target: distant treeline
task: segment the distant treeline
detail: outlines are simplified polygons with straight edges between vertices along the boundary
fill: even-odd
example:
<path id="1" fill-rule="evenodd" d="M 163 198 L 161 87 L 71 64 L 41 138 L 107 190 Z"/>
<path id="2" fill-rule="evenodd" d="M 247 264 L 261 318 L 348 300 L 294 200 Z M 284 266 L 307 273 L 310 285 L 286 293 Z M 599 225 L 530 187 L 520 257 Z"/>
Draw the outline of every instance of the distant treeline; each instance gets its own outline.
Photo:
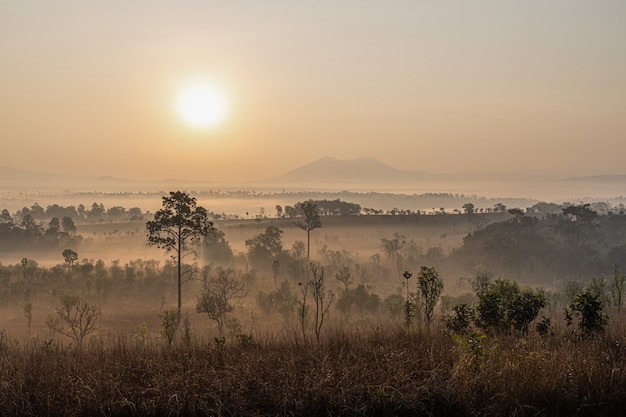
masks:
<path id="1" fill-rule="evenodd" d="M 540 282 L 549 277 L 563 282 L 605 277 L 613 274 L 615 267 L 626 269 L 626 216 L 623 209 L 615 210 L 604 203 L 571 205 L 564 207 L 557 205 L 542 203 L 525 210 L 515 209 L 508 210 L 511 216 L 508 220 L 488 224 L 481 220 L 481 215 L 475 213 L 467 216 L 473 230 L 463 240 L 462 246 L 453 251 L 449 258 L 456 263 L 470 268 L 486 270 L 495 275 L 512 277 L 527 282 Z M 601 209 L 606 214 L 601 214 L 593 208 Z"/>

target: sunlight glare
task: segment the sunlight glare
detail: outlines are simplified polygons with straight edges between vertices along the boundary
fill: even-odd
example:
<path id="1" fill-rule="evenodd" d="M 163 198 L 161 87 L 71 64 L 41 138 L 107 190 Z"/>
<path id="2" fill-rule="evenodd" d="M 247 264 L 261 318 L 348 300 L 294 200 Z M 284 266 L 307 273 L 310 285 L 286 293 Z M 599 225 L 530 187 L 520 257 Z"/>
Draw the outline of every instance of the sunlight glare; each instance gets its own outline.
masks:
<path id="1" fill-rule="evenodd" d="M 200 128 L 207 128 L 214 127 L 225 119 L 227 112 L 228 104 L 225 96 L 221 89 L 214 85 L 196 82 L 188 85 L 181 90 L 176 101 L 176 105 L 178 113 L 182 120 L 191 127 Z"/>

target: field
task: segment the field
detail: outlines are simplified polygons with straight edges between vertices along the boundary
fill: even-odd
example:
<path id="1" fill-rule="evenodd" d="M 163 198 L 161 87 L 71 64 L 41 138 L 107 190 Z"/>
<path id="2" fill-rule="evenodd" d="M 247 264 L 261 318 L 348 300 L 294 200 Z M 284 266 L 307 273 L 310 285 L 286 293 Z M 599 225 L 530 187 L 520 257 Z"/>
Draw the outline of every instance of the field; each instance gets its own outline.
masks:
<path id="1" fill-rule="evenodd" d="M 560 311 L 566 304 L 553 298 L 542 312 L 554 323 L 549 333 L 494 332 L 477 327 L 453 332 L 443 322 L 453 304 L 462 302 L 477 303 L 468 279 L 475 272 L 446 261 L 446 256 L 463 242 L 473 225 L 461 214 L 440 215 L 324 217 L 322 227 L 311 232 L 312 259 L 326 269 L 325 289 L 334 293 L 334 301 L 318 336 L 313 303 L 302 310 L 307 318 L 299 321 L 302 282 L 284 267 L 274 279 L 270 264 L 259 266 L 246 257 L 246 241 L 275 226 L 281 230 L 282 248 L 288 252 L 297 241 L 306 241 L 306 233 L 289 219 L 227 219 L 214 222 L 233 250 L 233 276 L 244 285 L 246 296 L 233 303 L 222 332 L 213 318 L 195 308 L 208 280 L 227 270 L 199 255 L 195 279 L 183 285 L 183 323 L 168 340 L 165 316 L 176 308 L 175 270 L 163 251 L 146 245 L 145 221 L 83 223 L 77 229 L 83 240 L 74 248 L 78 253 L 76 268 L 64 263 L 62 253 L 4 253 L 0 288 L 0 372 L 1 378 L 0 415 L 102 416 L 317 415 L 592 416 L 620 416 L 626 401 L 626 370 L 622 367 L 626 354 L 626 328 L 617 310 L 611 308 L 609 326 L 602 332 L 587 334 L 565 325 Z M 402 307 L 405 291 L 401 272 L 384 254 L 381 242 L 397 233 L 413 244 L 420 262 L 432 262 L 441 275 L 445 287 L 432 324 L 426 325 L 420 312 L 406 325 Z M 86 337 L 65 336 L 51 326 L 66 297 L 73 297 L 98 308 L 96 327 Z M 377 302 L 374 307 L 339 307 L 343 296 L 360 287 L 360 296 Z M 508 218 L 504 212 L 485 215 L 485 224 Z M 337 278 L 345 265 L 353 275 L 348 285 Z M 290 301 L 273 299 L 286 287 Z M 441 258 L 428 258 L 430 248 L 437 248 Z M 100 269 L 81 269 L 81 265 L 96 265 L 100 259 Z"/>
<path id="2" fill-rule="evenodd" d="M 450 216 L 424 216 L 412 218 L 397 216 L 360 216 L 356 217 L 325 218 L 322 228 L 311 233 L 312 259 L 319 259 L 318 250 L 325 246 L 332 251 L 347 251 L 350 262 L 366 264 L 372 255 L 381 252 L 381 238 L 390 239 L 394 233 L 401 233 L 409 240 L 414 240 L 423 251 L 432 246 L 441 247 L 445 253 L 458 244 L 470 226 Z M 154 260 L 162 267 L 169 258 L 163 251 L 146 244 L 145 221 L 131 222 L 82 224 L 77 227 L 84 240 L 75 248 L 80 259 L 93 263 L 101 258 L 108 268 L 114 262 L 118 262 L 120 266 L 140 260 Z M 143 292 L 141 281 L 100 302 L 103 310 L 101 331 L 106 333 L 109 329 L 130 331 L 143 322 L 148 323 L 150 328 L 159 328 L 158 312 L 174 305 L 176 290 L 172 275 L 158 291 L 149 293 Z M 296 240 L 306 241 L 306 233 L 288 219 L 275 219 L 253 220 L 241 219 L 218 221 L 214 225 L 224 233 L 235 254 L 243 255 L 246 250 L 245 241 L 264 231 L 269 226 L 275 226 L 283 230 L 282 242 L 285 249 L 290 248 Z M 47 316 L 57 307 L 59 296 L 67 292 L 84 296 L 96 296 L 94 287 L 89 293 L 84 281 L 77 277 L 69 284 L 63 281 L 33 286 L 28 297 L 33 297 L 33 316 L 31 334 L 50 335 L 45 323 Z M 23 305 L 28 299 L 19 296 L 5 296 L 6 300 L 1 308 L 4 312 L 0 327 L 7 330 L 15 337 L 27 337 L 27 330 L 24 325 Z M 251 326 L 251 317 L 258 308 L 255 303 L 255 294 L 259 291 L 268 291 L 274 288 L 270 270 L 259 271 L 241 310 L 241 320 Z M 20 252 L 4 254 L 3 265 L 18 264 L 23 257 L 35 260 L 40 267 L 49 268 L 63 264 L 61 249 L 57 252 Z M 368 284 L 382 297 L 397 293 L 402 281 L 401 277 L 388 271 L 388 275 L 373 276 Z M 186 309 L 193 312 L 198 292 L 201 288 L 199 282 L 191 282 L 185 286 L 183 294 Z M 194 326 L 205 329 L 209 327 L 207 320 L 193 313 Z M 444 278 L 449 284 L 450 292 L 455 285 L 457 277 L 444 274 Z M 284 271 L 279 280 L 287 279 L 294 288 L 297 283 Z M 329 285 L 336 290 L 340 289 L 339 284 L 331 275 Z M 251 268 L 244 263 L 236 267 L 242 271 Z M 206 263 L 199 259 L 200 268 Z M 265 331 L 268 327 L 256 324 Z"/>
<path id="3" fill-rule="evenodd" d="M 466 339 L 455 339 L 443 332 L 408 332 L 389 324 L 384 330 L 373 328 L 366 331 L 332 330 L 318 343 L 305 343 L 288 334 L 270 336 L 260 339 L 243 339 L 230 343 L 175 343 L 169 348 L 162 343 L 139 341 L 121 333 L 116 337 L 96 340 L 82 352 L 42 340 L 20 341 L 3 339 L 0 360 L 2 391 L 0 410 L 1 415 L 64 416 L 102 415 L 117 416 L 301 415 L 306 416 L 329 415 L 363 416 L 396 415 L 469 416 L 620 416 L 626 403 L 626 373 L 623 366 L 626 354 L 626 331 L 614 329 L 593 340 L 573 340 L 561 337 L 537 338 L 486 338 L 469 348 Z"/>

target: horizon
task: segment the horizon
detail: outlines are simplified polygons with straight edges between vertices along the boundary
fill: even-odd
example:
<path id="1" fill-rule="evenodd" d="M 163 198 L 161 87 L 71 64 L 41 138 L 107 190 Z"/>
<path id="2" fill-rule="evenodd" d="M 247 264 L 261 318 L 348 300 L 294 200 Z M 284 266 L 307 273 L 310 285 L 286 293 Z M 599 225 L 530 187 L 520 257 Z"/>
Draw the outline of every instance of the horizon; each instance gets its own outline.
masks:
<path id="1" fill-rule="evenodd" d="M 0 4 L 0 40 L 6 63 L 0 67 L 1 114 L 0 135 L 11 151 L 0 154 L 0 166 L 77 175 L 104 176 L 152 181 L 168 178 L 199 178 L 221 182 L 237 182 L 274 177 L 326 156 L 342 159 L 372 158 L 398 169 L 444 173 L 527 173 L 565 177 L 625 174 L 622 159 L 626 134 L 622 111 L 626 106 L 626 85 L 621 81 L 626 70 L 626 3 L 611 0 L 589 3 L 560 0 L 546 4 L 445 1 L 434 4 L 418 2 L 392 5 L 366 1 L 309 5 L 275 1 L 242 5 L 192 1 L 174 5 L 164 2 L 111 2 L 87 5 L 73 0 L 53 4 L 24 2 Z"/>

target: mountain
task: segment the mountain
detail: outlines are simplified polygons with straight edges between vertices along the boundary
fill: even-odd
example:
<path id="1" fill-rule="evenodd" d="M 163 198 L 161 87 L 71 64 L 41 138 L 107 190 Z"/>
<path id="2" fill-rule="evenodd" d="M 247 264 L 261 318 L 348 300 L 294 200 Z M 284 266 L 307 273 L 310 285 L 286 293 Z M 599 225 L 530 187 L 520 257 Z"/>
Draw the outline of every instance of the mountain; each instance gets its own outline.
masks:
<path id="1" fill-rule="evenodd" d="M 97 191 L 108 192 L 131 191 L 147 191 L 181 187 L 195 187 L 200 188 L 214 184 L 209 181 L 201 181 L 170 178 L 156 181 L 143 181 L 111 176 L 68 175 L 45 171 L 33 171 L 18 169 L 10 167 L 0 167 L 0 191 L 24 192 L 29 191 L 62 192 L 68 191 L 79 192 L 88 192 Z"/>
<path id="2" fill-rule="evenodd" d="M 373 158 L 363 158 L 342 160 L 331 157 L 323 157 L 288 172 L 280 176 L 268 179 L 264 182 L 277 183 L 293 183 L 308 184 L 312 183 L 325 184 L 384 182 L 400 182 L 426 178 L 432 176 L 426 172 L 398 170 Z"/>
<path id="3" fill-rule="evenodd" d="M 115 189 L 122 189 L 126 187 L 130 187 L 139 183 L 131 180 L 109 176 L 102 176 L 98 177 L 62 174 L 45 171 L 33 171 L 18 169 L 10 167 L 0 167 L 0 190 L 14 190 L 24 191 L 43 190 L 47 191 L 80 190 L 89 190 L 100 189 L 104 190 Z"/>
<path id="4" fill-rule="evenodd" d="M 613 183 L 626 184 L 626 175 L 615 174 L 613 175 L 596 175 L 590 176 L 572 177 L 563 179 L 562 181 L 571 182 L 576 182 L 609 183 Z"/>

